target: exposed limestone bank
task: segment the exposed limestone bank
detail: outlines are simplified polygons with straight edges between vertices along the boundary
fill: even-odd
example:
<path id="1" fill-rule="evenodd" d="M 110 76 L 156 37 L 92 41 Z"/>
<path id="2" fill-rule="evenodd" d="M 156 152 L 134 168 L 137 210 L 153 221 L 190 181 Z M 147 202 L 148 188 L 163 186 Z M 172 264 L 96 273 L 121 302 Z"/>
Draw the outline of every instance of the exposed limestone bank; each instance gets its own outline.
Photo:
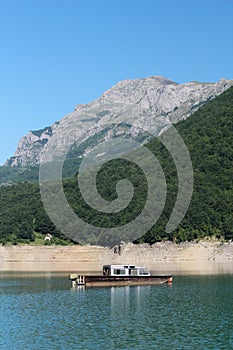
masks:
<path id="1" fill-rule="evenodd" d="M 134 263 L 146 265 L 151 271 L 162 273 L 212 273 L 233 273 L 233 242 L 227 243 L 202 241 L 198 243 L 189 242 L 185 243 L 177 244 L 170 242 L 165 242 L 157 243 L 151 246 L 147 244 L 142 244 L 137 246 L 130 244 L 121 247 L 120 254 L 114 253 L 118 255 L 114 260 L 115 263 Z"/>
<path id="2" fill-rule="evenodd" d="M 110 248 L 95 246 L 31 246 L 27 245 L 19 246 L 0 246 L 0 271 L 24 271 L 71 272 L 101 272 L 102 265 L 107 264 L 137 264 L 146 266 L 155 273 L 171 273 L 175 274 L 186 273 L 196 273 L 200 274 L 217 273 L 233 273 L 233 242 L 223 243 L 216 241 L 202 241 L 198 243 L 185 243 L 177 244 L 169 242 L 165 242 L 157 243 L 151 246 L 147 244 L 134 245 L 132 244 L 126 244 L 116 247 Z"/>

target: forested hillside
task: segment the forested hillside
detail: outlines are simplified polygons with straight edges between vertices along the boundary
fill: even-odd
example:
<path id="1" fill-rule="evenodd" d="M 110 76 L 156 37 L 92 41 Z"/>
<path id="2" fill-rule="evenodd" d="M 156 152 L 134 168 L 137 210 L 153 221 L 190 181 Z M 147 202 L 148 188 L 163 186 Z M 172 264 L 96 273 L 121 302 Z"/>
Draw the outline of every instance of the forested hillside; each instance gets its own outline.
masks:
<path id="1" fill-rule="evenodd" d="M 179 132 L 186 144 L 191 156 L 194 173 L 194 189 L 191 203 L 187 213 L 179 226 L 168 239 L 176 238 L 178 241 L 191 240 L 202 237 L 215 235 L 227 239 L 233 239 L 233 88 L 230 88 L 220 96 L 213 101 L 204 106 L 192 116 L 186 120 L 176 124 L 176 128 Z M 165 210 L 160 222 L 147 234 L 146 239 L 150 243 L 166 236 L 163 231 L 166 220 Z M 168 163 L 165 159 L 164 166 L 165 173 L 169 175 L 169 182 L 171 183 L 172 174 Z M 154 140 L 147 146 L 153 149 L 158 149 Z M 171 205 L 168 201 L 167 210 L 171 209 Z M 171 190 L 175 191 L 173 185 Z"/>
<path id="2" fill-rule="evenodd" d="M 165 208 L 159 220 L 145 236 L 141 237 L 138 241 L 145 241 L 151 243 L 164 239 L 179 241 L 192 240 L 214 235 L 220 238 L 233 239 L 233 169 L 232 165 L 233 157 L 233 89 L 232 87 L 214 100 L 206 104 L 190 117 L 184 121 L 177 123 L 176 127 L 186 144 L 191 156 L 194 172 L 194 190 L 190 206 L 184 218 L 176 230 L 169 234 L 164 231 L 176 199 L 177 189 L 177 177 L 175 165 L 163 145 L 155 138 L 146 145 L 159 159 L 165 173 L 168 188 Z M 15 185 L 0 187 L 0 239 L 2 243 L 11 242 L 16 243 L 22 241 L 29 242 L 35 240 L 35 232 L 43 234 L 50 233 L 61 239 L 66 238 L 58 232 L 46 214 L 40 198 L 39 187 L 37 183 L 23 183 Z M 144 205 L 147 192 L 147 184 L 142 171 L 136 166 L 124 160 L 113 160 L 101 169 L 98 179 L 98 188 L 101 195 L 106 199 L 111 200 L 116 198 L 115 186 L 118 179 L 127 178 L 133 183 L 135 192 L 131 203 L 125 210 L 115 214 L 101 214 L 91 209 L 83 202 L 75 179 L 64 180 L 64 188 L 69 202 L 80 217 L 96 226 L 107 227 L 122 225 L 129 222 L 139 214 Z M 101 237 L 93 237 L 89 237 L 90 243 L 105 244 Z"/>

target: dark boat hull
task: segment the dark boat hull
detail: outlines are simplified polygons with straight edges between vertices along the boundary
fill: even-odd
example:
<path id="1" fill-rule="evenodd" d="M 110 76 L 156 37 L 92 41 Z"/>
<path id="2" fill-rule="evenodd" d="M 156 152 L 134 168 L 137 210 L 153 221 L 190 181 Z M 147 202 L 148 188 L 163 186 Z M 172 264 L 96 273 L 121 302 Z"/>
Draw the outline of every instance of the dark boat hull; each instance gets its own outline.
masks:
<path id="1" fill-rule="evenodd" d="M 168 284 L 172 284 L 172 275 L 160 276 L 105 276 L 95 276 L 91 275 L 89 276 L 82 276 L 81 283 L 79 278 L 71 278 L 71 275 L 70 278 L 74 286 L 77 285 L 83 285 L 87 287 L 101 287 L 114 286 L 149 285 Z"/>

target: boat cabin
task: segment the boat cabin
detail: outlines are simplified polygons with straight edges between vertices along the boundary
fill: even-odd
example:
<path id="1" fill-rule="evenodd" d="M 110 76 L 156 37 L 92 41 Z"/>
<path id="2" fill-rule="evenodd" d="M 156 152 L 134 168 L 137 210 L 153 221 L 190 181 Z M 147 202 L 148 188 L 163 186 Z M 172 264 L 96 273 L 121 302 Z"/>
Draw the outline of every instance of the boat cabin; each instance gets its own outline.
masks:
<path id="1" fill-rule="evenodd" d="M 127 265 L 104 265 L 103 268 L 103 276 L 150 276 L 150 272 L 147 271 L 146 267 L 141 266 Z"/>

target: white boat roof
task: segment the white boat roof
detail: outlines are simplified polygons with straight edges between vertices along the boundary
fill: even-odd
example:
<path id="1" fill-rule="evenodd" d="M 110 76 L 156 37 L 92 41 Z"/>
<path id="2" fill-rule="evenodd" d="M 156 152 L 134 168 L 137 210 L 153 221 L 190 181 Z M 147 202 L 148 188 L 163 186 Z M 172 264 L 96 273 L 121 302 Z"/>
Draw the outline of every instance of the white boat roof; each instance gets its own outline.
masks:
<path id="1" fill-rule="evenodd" d="M 144 266 L 128 265 L 129 264 L 122 265 L 124 264 L 120 265 L 112 264 L 110 265 L 104 265 L 103 267 L 118 268 L 127 269 L 131 269 L 129 268 L 134 269 L 132 268 L 137 269 L 142 268 L 146 269 L 146 267 Z"/>

